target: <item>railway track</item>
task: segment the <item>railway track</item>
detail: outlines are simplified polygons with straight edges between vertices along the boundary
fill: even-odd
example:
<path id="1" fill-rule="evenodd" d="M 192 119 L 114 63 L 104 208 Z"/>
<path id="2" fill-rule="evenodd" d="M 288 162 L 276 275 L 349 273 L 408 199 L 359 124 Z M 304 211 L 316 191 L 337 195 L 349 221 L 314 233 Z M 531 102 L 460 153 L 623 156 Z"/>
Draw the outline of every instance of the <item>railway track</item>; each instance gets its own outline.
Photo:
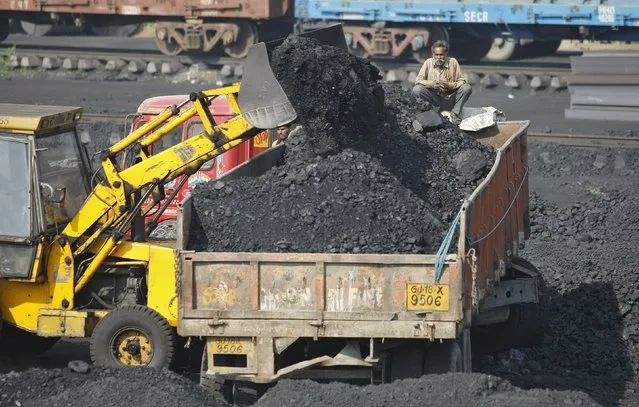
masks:
<path id="1" fill-rule="evenodd" d="M 15 46 L 15 54 L 18 58 L 33 56 L 41 58 L 54 57 L 61 59 L 68 58 L 77 58 L 94 59 L 102 61 L 115 60 L 153 62 L 178 62 L 187 66 L 202 62 L 213 69 L 228 65 L 241 65 L 242 61 L 234 58 L 213 55 L 209 53 L 188 53 L 172 57 L 164 55 L 153 45 L 153 41 L 145 38 L 106 40 L 97 40 L 93 36 L 89 42 L 85 37 L 75 38 L 69 44 L 54 37 L 35 38 L 12 36 L 0 45 L 0 55 L 5 50 Z M 512 61 L 501 63 L 462 64 L 465 71 L 481 75 L 500 74 L 505 76 L 521 74 L 531 76 L 541 75 L 558 76 L 564 76 L 570 74 L 570 63 L 567 57 L 551 57 L 553 58 Z M 418 72 L 422 64 L 409 61 L 398 61 L 394 59 L 376 59 L 371 62 L 383 71 L 398 70 Z"/>
<path id="2" fill-rule="evenodd" d="M 527 134 L 529 139 L 541 142 L 546 142 L 579 147 L 604 148 L 639 148 L 639 137 L 606 136 L 594 135 L 570 134 L 548 133 L 539 133 L 531 132 Z M 124 115 L 94 114 L 84 114 L 81 122 L 87 124 L 104 121 L 119 121 L 124 122 Z"/>

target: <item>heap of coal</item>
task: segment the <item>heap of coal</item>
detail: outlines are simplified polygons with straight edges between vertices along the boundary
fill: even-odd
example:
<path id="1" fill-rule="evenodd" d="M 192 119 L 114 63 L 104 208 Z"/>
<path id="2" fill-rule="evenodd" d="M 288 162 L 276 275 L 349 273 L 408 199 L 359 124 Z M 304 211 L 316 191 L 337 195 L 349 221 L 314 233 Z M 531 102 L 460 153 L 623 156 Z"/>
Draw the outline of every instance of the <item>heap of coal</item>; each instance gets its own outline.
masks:
<path id="1" fill-rule="evenodd" d="M 488 375 L 461 373 L 429 375 L 416 379 L 407 379 L 389 384 L 364 386 L 360 387 L 342 383 L 319 384 L 309 380 L 281 380 L 259 400 L 256 406 L 264 407 L 296 406 L 321 407 L 325 406 L 346 407 L 363 405 L 372 407 L 383 406 L 413 405 L 438 407 L 446 405 L 464 407 L 552 407 L 564 405 L 576 405 L 592 407 L 601 405 L 582 392 L 572 391 L 522 390 L 499 378 Z"/>
<path id="2" fill-rule="evenodd" d="M 49 369 L 33 368 L 23 372 L 12 372 L 0 375 L 0 406 L 43 407 L 82 407 L 96 405 L 103 407 L 120 406 L 124 405 L 146 407 L 205 406 L 213 407 L 226 405 L 197 384 L 178 374 L 165 369 L 161 371 L 149 368 L 137 368 L 109 369 L 94 365 L 85 373 L 78 373 L 66 368 Z"/>
<path id="3" fill-rule="evenodd" d="M 279 165 L 257 178 L 243 178 L 197 185 L 193 194 L 194 219 L 189 247 L 195 250 L 218 251 L 317 252 L 352 253 L 427 253 L 436 251 L 463 198 L 468 195 L 488 172 L 495 153 L 491 148 L 482 145 L 445 120 L 434 129 L 419 118 L 419 103 L 412 95 L 393 85 L 380 85 L 378 70 L 367 61 L 355 57 L 344 50 L 320 44 L 313 39 L 292 36 L 272 53 L 273 70 L 297 112 L 302 129 L 287 140 L 285 154 Z"/>

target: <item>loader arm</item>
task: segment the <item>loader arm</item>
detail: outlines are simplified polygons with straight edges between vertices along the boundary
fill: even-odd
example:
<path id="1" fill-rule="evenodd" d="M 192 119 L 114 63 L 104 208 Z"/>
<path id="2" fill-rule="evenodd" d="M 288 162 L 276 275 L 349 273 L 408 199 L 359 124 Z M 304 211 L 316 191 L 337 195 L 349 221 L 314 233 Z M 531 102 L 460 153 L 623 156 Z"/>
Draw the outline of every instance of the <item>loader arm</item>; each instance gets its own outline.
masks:
<path id="1" fill-rule="evenodd" d="M 82 289 L 111 253 L 129 228 L 145 197 L 155 188 L 163 185 L 185 174 L 189 175 L 194 173 L 206 162 L 263 131 L 249 123 L 243 115 L 239 114 L 223 124 L 216 125 L 208 108 L 208 98 L 223 95 L 227 97 L 233 109 L 239 113 L 237 102 L 238 84 L 230 87 L 207 91 L 191 96 L 193 106 L 180 114 L 176 106 L 170 108 L 171 116 L 178 116 L 168 121 L 166 115 L 161 115 L 155 120 L 149 123 L 149 128 L 165 122 L 162 127 L 144 137 L 143 131 L 133 132 L 104 153 L 102 164 L 106 180 L 96 186 L 78 213 L 64 229 L 63 234 L 72 245 L 73 259 L 84 253 L 96 243 L 100 245 L 94 256 L 78 278 L 74 289 L 76 293 Z M 177 144 L 151 157 L 146 154 L 146 148 L 197 113 L 201 117 L 206 131 L 183 142 Z M 115 155 L 130 146 L 135 146 L 139 161 L 122 171 L 115 160 Z M 134 194 L 147 194 L 141 199 L 133 199 Z M 105 242 L 102 236 L 108 236 Z"/>

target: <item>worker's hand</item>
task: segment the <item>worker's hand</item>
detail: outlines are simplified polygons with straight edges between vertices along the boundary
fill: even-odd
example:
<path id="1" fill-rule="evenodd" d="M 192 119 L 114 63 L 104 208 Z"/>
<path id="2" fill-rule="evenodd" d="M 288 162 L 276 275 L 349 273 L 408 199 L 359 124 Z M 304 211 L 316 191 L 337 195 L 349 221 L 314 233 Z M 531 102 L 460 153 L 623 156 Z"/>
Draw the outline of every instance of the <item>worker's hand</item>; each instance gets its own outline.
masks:
<path id="1" fill-rule="evenodd" d="M 443 91 L 447 91 L 451 90 L 452 87 L 450 83 L 446 82 L 439 82 L 440 90 Z"/>

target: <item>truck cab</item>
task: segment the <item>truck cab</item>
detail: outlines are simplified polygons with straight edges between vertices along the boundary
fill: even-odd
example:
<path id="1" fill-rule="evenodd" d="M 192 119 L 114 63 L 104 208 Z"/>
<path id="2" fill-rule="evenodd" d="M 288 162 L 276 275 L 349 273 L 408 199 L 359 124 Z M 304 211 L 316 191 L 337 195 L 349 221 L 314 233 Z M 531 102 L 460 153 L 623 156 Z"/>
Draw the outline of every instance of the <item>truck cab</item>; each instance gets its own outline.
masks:
<path id="1" fill-rule="evenodd" d="M 237 166 L 270 147 L 270 139 L 269 130 L 265 131 L 207 162 L 194 174 L 190 176 L 188 180 L 178 192 L 158 219 L 158 226 L 150 237 L 156 239 L 173 239 L 175 226 L 178 210 L 178 204 L 188 197 L 196 184 L 218 178 Z M 163 111 L 169 106 L 178 105 L 190 97 L 187 95 L 165 95 L 146 99 L 139 105 L 130 132 L 134 131 L 150 121 Z M 187 139 L 205 131 L 202 121 L 198 114 L 194 116 L 175 129 L 150 147 L 149 154 L 156 154 Z M 223 95 L 215 98 L 211 103 L 210 110 L 214 120 L 218 124 L 225 122 L 235 116 L 230 107 L 227 98 Z M 187 175 L 183 176 L 170 182 L 164 186 L 167 198 Z M 147 220 L 152 218 L 157 208 L 149 208 L 153 203 L 153 197 L 146 199 Z M 183 107 L 188 110 L 192 105 L 191 101 Z"/>

